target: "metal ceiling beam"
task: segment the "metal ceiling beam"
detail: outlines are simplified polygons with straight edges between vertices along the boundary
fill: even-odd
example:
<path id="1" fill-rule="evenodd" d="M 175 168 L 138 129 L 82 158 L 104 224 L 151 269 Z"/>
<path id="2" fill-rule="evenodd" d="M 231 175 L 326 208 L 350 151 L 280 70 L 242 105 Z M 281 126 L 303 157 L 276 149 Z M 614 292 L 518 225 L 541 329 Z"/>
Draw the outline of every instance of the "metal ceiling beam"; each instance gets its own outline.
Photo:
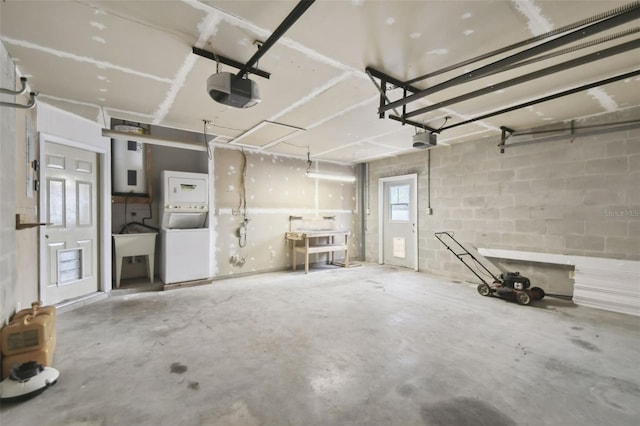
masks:
<path id="1" fill-rule="evenodd" d="M 421 89 L 391 76 L 370 66 L 365 67 L 365 72 L 369 75 L 385 81 L 392 84 L 397 87 L 401 88 L 406 89 L 414 93 L 419 92 Z"/>
<path id="2" fill-rule="evenodd" d="M 541 44 L 517 53 L 454 78 L 425 89 L 384 106 L 379 112 L 387 111 L 401 106 L 417 100 L 433 93 L 480 78 L 496 71 L 504 67 L 535 56 L 565 45 L 574 42 L 634 20 L 640 18 L 640 3 L 636 3 L 632 8 L 625 12 L 587 26 Z"/>
<path id="3" fill-rule="evenodd" d="M 233 67 L 237 69 L 242 69 L 245 65 L 245 64 L 212 52 L 198 48 L 194 46 L 192 49 L 192 53 L 205 58 Z M 248 71 L 252 74 L 268 79 L 270 78 L 270 73 L 256 68 L 252 67 Z"/>
<path id="4" fill-rule="evenodd" d="M 456 97 L 412 111 L 403 115 L 404 118 L 410 118 L 450 105 L 485 95 L 505 88 L 524 83 L 562 71 L 593 62 L 635 49 L 640 47 L 640 39 L 636 39 L 625 43 L 571 60 L 540 70 L 527 74 L 502 82 Z"/>
<path id="5" fill-rule="evenodd" d="M 640 27 L 636 27 L 628 29 L 616 33 L 607 35 L 599 38 L 574 45 L 561 49 L 523 61 L 505 67 L 493 73 L 487 75 L 487 76 L 508 71 L 525 66 L 537 63 L 545 60 L 564 55 L 601 44 L 610 42 L 640 32 Z"/>
<path id="6" fill-rule="evenodd" d="M 270 36 L 258 49 L 257 51 L 241 69 L 237 74 L 238 78 L 244 76 L 249 70 L 276 42 L 306 11 L 316 0 L 301 0 L 296 6 Z"/>
<path id="7" fill-rule="evenodd" d="M 575 29 L 622 13 L 635 6 L 632 3 L 603 13 L 545 33 L 510 45 L 446 67 L 436 71 L 419 76 L 407 81 L 406 84 L 410 84 L 448 72 L 494 56 L 514 50 L 534 43 Z"/>
<path id="8" fill-rule="evenodd" d="M 439 130 L 419 122 L 414 121 L 406 119 L 404 119 L 401 117 L 394 115 L 389 115 L 389 117 L 388 118 L 393 120 L 398 121 L 404 124 L 408 124 L 421 129 L 432 132 L 433 133 L 439 133 Z"/>
<path id="9" fill-rule="evenodd" d="M 510 107 L 489 113 L 458 123 L 441 128 L 439 131 L 443 131 L 478 121 L 495 116 L 503 114 L 555 99 L 584 91 L 597 87 L 640 75 L 640 69 L 634 71 L 622 74 L 602 80 L 584 85 L 571 89 L 547 96 Z M 399 117 L 400 121 L 403 118 Z"/>
<path id="10" fill-rule="evenodd" d="M 371 67 L 366 67 L 365 71 L 372 81 L 380 93 L 380 106 L 384 105 L 385 102 L 388 102 L 388 98 L 386 95 L 386 83 L 389 83 L 401 88 L 405 91 L 409 90 L 413 92 L 419 91 L 419 89 L 413 86 L 404 83 L 397 79 Z M 399 121 L 403 124 L 408 124 L 428 131 L 435 132 L 436 129 L 422 123 L 410 120 L 400 118 L 398 115 L 391 115 L 388 118 Z M 374 81 L 374 77 L 380 79 L 382 85 L 379 85 Z M 384 112 L 380 112 L 379 117 L 381 120 L 385 116 Z M 393 110 L 397 114 L 397 111 Z"/>

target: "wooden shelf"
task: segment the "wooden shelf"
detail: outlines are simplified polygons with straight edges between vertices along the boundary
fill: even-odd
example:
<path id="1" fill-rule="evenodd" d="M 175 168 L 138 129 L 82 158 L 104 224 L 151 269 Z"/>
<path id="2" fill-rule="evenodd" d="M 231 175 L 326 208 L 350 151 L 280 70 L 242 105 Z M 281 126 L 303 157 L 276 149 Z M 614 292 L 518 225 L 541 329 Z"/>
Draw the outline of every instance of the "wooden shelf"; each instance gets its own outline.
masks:
<path id="1" fill-rule="evenodd" d="M 148 204 L 152 203 L 152 197 L 134 196 L 126 196 L 112 195 L 112 203 L 120 203 L 124 204 L 125 202 L 128 204 Z"/>

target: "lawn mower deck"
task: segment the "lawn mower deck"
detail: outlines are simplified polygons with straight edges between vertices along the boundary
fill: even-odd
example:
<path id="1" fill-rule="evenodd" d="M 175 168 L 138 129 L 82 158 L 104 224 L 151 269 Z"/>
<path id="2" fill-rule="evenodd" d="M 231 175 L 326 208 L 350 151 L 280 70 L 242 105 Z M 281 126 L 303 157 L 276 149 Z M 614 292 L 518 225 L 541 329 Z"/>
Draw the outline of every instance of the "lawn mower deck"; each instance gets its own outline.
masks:
<path id="1" fill-rule="evenodd" d="M 452 232 L 435 232 L 435 237 L 465 265 L 482 283 L 477 286 L 477 292 L 483 296 L 490 296 L 494 295 L 507 300 L 514 301 L 522 305 L 527 305 L 533 300 L 540 300 L 545 296 L 545 292 L 539 287 L 530 287 L 530 280 L 516 272 L 504 272 L 497 276 L 481 262 L 459 242 L 455 239 Z M 492 282 L 490 285 L 480 273 L 492 278 Z M 474 261 L 473 266 L 464 259 L 468 258 Z M 455 250 L 451 248 L 455 246 Z"/>

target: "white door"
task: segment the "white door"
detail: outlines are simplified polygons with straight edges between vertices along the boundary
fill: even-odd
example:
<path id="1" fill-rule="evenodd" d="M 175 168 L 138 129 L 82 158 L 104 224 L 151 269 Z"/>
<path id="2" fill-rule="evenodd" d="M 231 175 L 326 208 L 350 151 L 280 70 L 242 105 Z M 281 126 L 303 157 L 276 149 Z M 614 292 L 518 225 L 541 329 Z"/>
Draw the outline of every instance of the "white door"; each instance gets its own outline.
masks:
<path id="1" fill-rule="evenodd" d="M 48 223 L 41 231 L 41 243 L 43 247 L 41 278 L 43 282 L 42 288 L 45 294 L 41 295 L 47 304 L 52 304 L 86 295 L 97 291 L 99 283 L 98 254 L 98 194 L 98 168 L 97 153 L 46 141 L 40 148 L 44 150 L 41 180 L 41 207 L 42 221 Z"/>
<path id="2" fill-rule="evenodd" d="M 418 271 L 417 244 L 417 174 L 379 179 L 379 209 L 380 231 L 380 263 L 409 268 Z"/>

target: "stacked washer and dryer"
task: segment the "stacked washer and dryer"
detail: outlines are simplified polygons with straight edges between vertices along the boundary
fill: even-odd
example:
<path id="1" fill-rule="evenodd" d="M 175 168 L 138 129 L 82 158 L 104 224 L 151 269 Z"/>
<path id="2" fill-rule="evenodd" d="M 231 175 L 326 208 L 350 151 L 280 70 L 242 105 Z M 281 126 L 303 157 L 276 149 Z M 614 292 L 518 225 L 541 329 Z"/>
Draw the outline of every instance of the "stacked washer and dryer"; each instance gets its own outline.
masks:
<path id="1" fill-rule="evenodd" d="M 210 277 L 209 264 L 210 250 L 208 220 L 209 207 L 208 186 L 208 174 L 172 171 L 165 170 L 161 172 L 161 187 L 160 210 L 161 215 L 160 246 L 160 278 L 166 284 L 206 279 Z"/>

